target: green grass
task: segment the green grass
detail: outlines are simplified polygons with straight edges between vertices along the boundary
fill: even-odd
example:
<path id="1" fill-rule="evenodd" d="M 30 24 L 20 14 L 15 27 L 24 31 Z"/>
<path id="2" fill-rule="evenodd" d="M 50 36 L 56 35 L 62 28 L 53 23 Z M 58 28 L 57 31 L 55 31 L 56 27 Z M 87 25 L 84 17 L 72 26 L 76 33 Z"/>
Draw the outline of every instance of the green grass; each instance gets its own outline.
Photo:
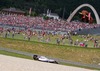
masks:
<path id="1" fill-rule="evenodd" d="M 70 64 L 60 63 L 63 65 L 76 67 L 84 68 L 92 70 L 96 70 L 99 71 L 100 69 L 96 68 L 89 67 L 83 66 L 74 65 Z"/>
<path id="2" fill-rule="evenodd" d="M 15 40 L 8 38 L 0 38 L 0 46 L 2 47 L 9 48 L 17 50 L 24 51 L 32 53 L 37 53 L 35 54 L 43 55 L 51 57 L 58 58 L 62 59 L 67 60 L 78 62 L 89 64 L 96 64 L 100 63 L 100 49 L 98 48 L 87 48 L 74 46 L 62 45 L 51 44 L 49 43 L 50 44 L 38 42 L 32 41 L 28 41 L 15 39 Z"/>
<path id="3" fill-rule="evenodd" d="M 32 57 L 23 55 L 22 54 L 12 53 L 14 52 L 9 52 L 1 50 L 0 49 L 0 54 L 11 56 L 23 58 L 30 59 L 32 59 Z"/>
<path id="4" fill-rule="evenodd" d="M 10 56 L 22 58 L 28 59 L 32 59 L 32 57 L 23 55 L 22 54 L 12 53 L 14 52 L 9 52 L 1 50 L 0 49 L 0 54 Z M 70 64 L 60 63 L 62 65 L 72 66 L 76 67 L 85 68 L 93 70 L 100 70 L 100 69 L 87 67 L 85 66 L 79 66 Z"/>
<path id="5" fill-rule="evenodd" d="M 50 41 L 47 43 L 56 44 L 56 40 L 57 38 L 61 38 L 61 35 L 57 35 L 53 36 L 51 35 L 47 35 L 44 37 L 43 38 L 45 39 L 41 39 L 41 41 L 39 39 L 38 41 L 38 35 L 34 35 L 32 36 L 30 41 L 33 41 L 40 42 L 43 40 L 45 42 L 47 41 L 45 40 L 49 37 L 50 37 Z M 90 39 L 88 38 L 83 38 L 82 36 L 78 35 L 76 36 L 72 36 L 73 41 L 75 42 L 77 38 L 78 40 L 83 42 L 85 39 L 88 40 Z M 23 33 L 19 34 L 16 34 L 14 38 L 15 39 L 26 40 L 28 40 L 23 38 L 25 37 L 21 34 Z M 88 47 L 91 48 L 93 48 L 93 41 L 88 41 L 87 44 L 88 42 Z M 65 41 L 65 44 L 64 45 L 69 45 L 68 39 L 63 40 Z M 100 39 L 100 36 L 95 36 L 91 35 L 91 36 L 96 38 L 99 39 Z M 12 38 L 12 34 L 10 32 L 10 36 L 6 37 L 8 38 Z M 4 35 L 4 34 L 3 32 L 0 36 L 3 37 Z M 61 41 L 61 45 L 63 45 L 63 43 Z M 99 41 L 100 43 L 100 40 Z M 100 44 L 99 43 L 99 45 L 100 45 Z"/>

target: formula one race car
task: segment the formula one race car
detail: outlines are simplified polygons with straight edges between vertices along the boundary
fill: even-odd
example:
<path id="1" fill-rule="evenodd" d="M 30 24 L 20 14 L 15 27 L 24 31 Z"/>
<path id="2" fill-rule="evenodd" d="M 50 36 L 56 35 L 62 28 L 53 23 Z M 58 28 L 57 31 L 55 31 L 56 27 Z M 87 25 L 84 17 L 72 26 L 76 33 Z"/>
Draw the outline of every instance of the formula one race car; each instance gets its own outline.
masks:
<path id="1" fill-rule="evenodd" d="M 52 59 L 49 59 L 46 57 L 45 56 L 33 55 L 33 59 L 36 60 L 44 62 L 53 63 L 58 64 L 58 62 Z"/>

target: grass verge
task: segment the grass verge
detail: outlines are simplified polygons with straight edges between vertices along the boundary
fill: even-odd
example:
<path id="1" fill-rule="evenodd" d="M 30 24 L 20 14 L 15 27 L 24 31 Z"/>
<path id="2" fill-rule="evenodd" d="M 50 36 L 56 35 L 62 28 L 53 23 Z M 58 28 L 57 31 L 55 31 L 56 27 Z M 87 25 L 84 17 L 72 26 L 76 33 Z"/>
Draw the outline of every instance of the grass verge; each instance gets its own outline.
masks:
<path id="1" fill-rule="evenodd" d="M 32 59 L 32 57 L 23 55 L 21 54 L 14 53 L 5 51 L 0 50 L 0 54 L 11 56 L 23 58 L 28 59 Z"/>
<path id="2" fill-rule="evenodd" d="M 32 41 L 18 40 L 16 38 L 16 40 L 8 38 L 0 38 L 0 46 L 2 47 L 9 48 L 13 49 L 27 52 L 37 54 L 51 57 L 56 58 L 58 58 L 71 61 L 83 63 L 90 64 L 96 64 L 100 63 L 100 49 L 98 48 L 88 48 L 73 46 L 62 45 L 50 44 L 38 42 Z"/>
<path id="3" fill-rule="evenodd" d="M 1 51 L 0 49 L 0 54 L 6 55 L 9 56 L 17 57 L 22 58 L 29 59 L 33 60 L 32 59 L 30 56 L 26 56 L 21 54 L 14 53 L 5 51 Z M 100 70 L 100 69 L 87 67 L 83 66 L 79 66 L 70 64 L 60 63 L 62 65 L 71 66 L 83 68 L 94 70 Z"/>

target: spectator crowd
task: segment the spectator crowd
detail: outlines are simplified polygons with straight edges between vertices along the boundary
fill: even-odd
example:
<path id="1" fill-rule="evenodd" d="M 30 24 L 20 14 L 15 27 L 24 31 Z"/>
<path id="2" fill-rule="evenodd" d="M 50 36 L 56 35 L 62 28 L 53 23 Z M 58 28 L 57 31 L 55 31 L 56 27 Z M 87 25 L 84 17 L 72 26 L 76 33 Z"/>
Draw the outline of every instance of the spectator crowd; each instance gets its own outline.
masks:
<path id="1" fill-rule="evenodd" d="M 24 35 L 24 40 L 27 36 L 28 40 L 30 40 L 31 36 L 34 35 L 38 34 L 37 37 L 39 41 L 43 41 L 41 40 L 43 39 L 45 35 L 49 35 L 51 33 L 45 32 L 43 30 L 53 31 L 57 31 L 66 32 L 69 34 L 63 34 L 60 38 L 56 38 L 56 41 L 58 45 L 62 42 L 64 45 L 65 43 L 65 39 L 67 38 L 69 42 L 70 45 L 74 45 L 72 44 L 76 45 L 74 46 L 78 45 L 82 46 L 87 47 L 88 44 L 86 43 L 87 41 L 86 39 L 85 41 L 80 43 L 78 39 L 77 40 L 73 42 L 72 36 L 68 33 L 69 32 L 69 31 L 73 31 L 81 29 L 86 29 L 100 27 L 100 25 L 98 24 L 90 24 L 82 22 L 78 22 L 72 21 L 73 22 L 68 22 L 64 20 L 59 19 L 61 20 L 48 19 L 46 20 L 42 18 L 44 17 L 34 17 L 19 15 L 5 15 L 1 14 L 0 17 L 0 25 L 4 25 L 2 26 L 0 26 L 0 35 L 3 31 L 4 35 L 5 39 L 6 38 L 8 37 L 10 33 L 12 33 L 12 37 L 13 39 L 16 33 L 19 34 L 21 30 L 16 30 L 16 28 L 12 28 L 8 29 L 10 28 L 5 28 L 3 26 L 21 27 L 25 28 L 24 32 L 23 30 L 22 33 L 23 37 Z M 42 30 L 42 31 L 43 32 L 38 32 L 30 30 L 30 28 L 37 29 L 38 29 Z M 94 43 L 94 47 L 97 47 L 98 45 L 98 44 L 97 40 L 93 38 Z M 50 37 L 47 37 L 46 40 L 46 42 L 49 42 L 51 40 Z M 55 35 L 53 32 L 52 35 Z M 84 38 L 87 39 L 87 38 L 88 37 Z"/>
<path id="2" fill-rule="evenodd" d="M 0 24 L 8 25 L 12 26 L 16 26 L 30 28 L 39 29 L 46 30 L 61 31 L 65 31 L 65 32 L 78 30 L 79 29 L 85 29 L 89 28 L 100 27 L 100 25 L 98 24 L 89 24 L 81 22 L 74 22 L 76 21 L 69 22 L 62 20 L 56 20 L 50 19 L 46 20 L 42 18 L 44 17 L 34 17 L 19 15 L 2 15 L 1 13 L 0 18 Z"/>

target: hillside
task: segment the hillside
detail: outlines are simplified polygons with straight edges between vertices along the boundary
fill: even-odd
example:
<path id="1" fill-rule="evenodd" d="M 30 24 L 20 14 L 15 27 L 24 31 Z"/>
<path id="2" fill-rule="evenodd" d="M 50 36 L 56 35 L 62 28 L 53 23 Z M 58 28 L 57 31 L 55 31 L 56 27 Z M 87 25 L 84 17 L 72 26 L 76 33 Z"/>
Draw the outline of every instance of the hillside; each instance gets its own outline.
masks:
<path id="1" fill-rule="evenodd" d="M 17 50 L 24 51 L 36 54 L 47 56 L 51 57 L 56 58 L 67 60 L 77 62 L 88 64 L 93 64 L 98 65 L 100 62 L 100 52 L 99 48 L 87 48 L 77 47 L 77 46 L 75 47 L 71 46 L 63 45 L 49 44 L 43 43 L 32 41 L 28 42 L 30 41 L 16 40 L 10 39 L 0 38 L 0 47 L 10 48 L 13 49 Z"/>
<path id="2" fill-rule="evenodd" d="M 46 13 L 47 9 L 50 9 L 52 13 L 53 12 L 57 13 L 61 16 L 59 17 L 62 17 L 64 9 L 65 9 L 64 16 L 66 18 L 69 16 L 70 12 L 71 12 L 80 5 L 86 3 L 88 3 L 92 5 L 93 7 L 94 5 L 94 7 L 97 11 L 99 14 L 100 16 L 100 11 L 99 7 L 100 9 L 99 4 L 100 0 L 16 0 L 18 1 L 12 0 L 0 0 L 0 6 L 1 10 L 3 8 L 15 7 L 23 10 L 28 11 L 30 7 L 32 7 L 32 11 L 36 12 L 38 14 L 42 13 Z M 90 10 L 89 8 L 85 8 L 85 9 L 89 9 Z"/>

